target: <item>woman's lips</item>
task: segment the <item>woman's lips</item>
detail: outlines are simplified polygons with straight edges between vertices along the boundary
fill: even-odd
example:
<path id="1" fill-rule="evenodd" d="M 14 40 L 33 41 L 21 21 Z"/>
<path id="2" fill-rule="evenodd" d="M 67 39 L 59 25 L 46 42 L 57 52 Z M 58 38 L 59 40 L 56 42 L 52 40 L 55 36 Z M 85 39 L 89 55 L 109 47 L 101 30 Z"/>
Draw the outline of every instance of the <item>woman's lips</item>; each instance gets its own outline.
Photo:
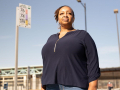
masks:
<path id="1" fill-rule="evenodd" d="M 62 20 L 66 22 L 67 21 L 70 19 L 65 18 L 63 19 Z"/>

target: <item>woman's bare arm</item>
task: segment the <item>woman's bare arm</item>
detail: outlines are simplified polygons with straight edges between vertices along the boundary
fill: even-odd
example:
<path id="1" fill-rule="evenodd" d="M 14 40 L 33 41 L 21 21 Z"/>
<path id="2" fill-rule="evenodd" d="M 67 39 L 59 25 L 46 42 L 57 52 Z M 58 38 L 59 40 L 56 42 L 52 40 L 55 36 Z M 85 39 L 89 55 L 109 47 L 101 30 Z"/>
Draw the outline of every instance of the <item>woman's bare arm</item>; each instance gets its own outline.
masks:
<path id="1" fill-rule="evenodd" d="M 98 80 L 95 80 L 89 83 L 89 87 L 88 90 L 97 90 L 97 86 Z"/>

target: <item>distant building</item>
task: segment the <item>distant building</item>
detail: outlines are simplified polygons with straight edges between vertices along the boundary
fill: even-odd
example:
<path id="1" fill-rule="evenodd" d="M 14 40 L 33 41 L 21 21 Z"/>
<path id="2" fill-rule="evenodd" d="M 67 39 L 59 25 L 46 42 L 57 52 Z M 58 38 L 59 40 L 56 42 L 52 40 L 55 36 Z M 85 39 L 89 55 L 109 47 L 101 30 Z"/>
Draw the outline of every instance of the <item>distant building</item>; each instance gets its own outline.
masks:
<path id="1" fill-rule="evenodd" d="M 111 82 L 113 86 L 113 90 L 115 88 L 120 88 L 120 67 L 113 67 L 109 68 L 101 68 L 101 75 L 98 81 L 98 89 L 107 89 L 107 86 L 108 82 Z"/>
<path id="2" fill-rule="evenodd" d="M 29 85 L 29 89 L 41 89 L 41 78 L 42 74 L 43 66 L 30 66 L 30 73 L 28 78 L 27 75 L 27 71 L 28 67 L 18 67 L 18 77 L 17 86 L 17 90 L 27 90 L 27 84 L 27 80 L 29 80 L 29 84 L 28 85 Z M 15 72 L 14 68 L 0 68 L 0 90 L 3 90 L 4 83 L 6 83 L 7 81 L 8 85 L 8 90 L 14 90 L 14 75 L 15 73 L 14 70 Z"/>
<path id="3" fill-rule="evenodd" d="M 27 75 L 27 71 L 28 67 L 18 67 L 18 78 L 17 87 L 18 89 L 16 90 L 26 90 L 28 85 L 29 87 L 29 89 L 35 89 L 40 90 L 41 88 L 41 78 L 42 74 L 43 66 L 30 66 L 30 73 L 28 78 Z M 98 89 L 107 89 L 107 86 L 108 82 L 111 82 L 113 86 L 113 88 L 120 88 L 120 67 L 117 67 L 113 68 L 101 68 L 101 75 L 99 79 L 98 80 Z M 8 83 L 8 90 L 14 90 L 14 70 L 15 72 L 14 68 L 0 68 L 0 90 L 3 90 L 3 87 L 5 83 Z M 27 86 L 27 80 L 30 80 L 28 81 L 29 83 Z"/>

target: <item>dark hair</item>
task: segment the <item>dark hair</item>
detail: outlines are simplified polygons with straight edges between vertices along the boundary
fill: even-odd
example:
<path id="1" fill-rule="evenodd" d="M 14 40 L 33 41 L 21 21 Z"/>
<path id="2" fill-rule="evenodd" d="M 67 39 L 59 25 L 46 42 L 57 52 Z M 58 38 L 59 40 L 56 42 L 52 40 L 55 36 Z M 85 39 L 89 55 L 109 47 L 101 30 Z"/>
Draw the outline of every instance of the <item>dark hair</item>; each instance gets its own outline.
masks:
<path id="1" fill-rule="evenodd" d="M 59 11 L 61 8 L 66 6 L 67 7 L 71 8 L 71 9 L 73 13 L 73 17 L 75 17 L 74 12 L 70 6 L 65 5 L 60 7 L 55 11 L 54 15 L 55 14 L 54 16 L 57 23 L 58 21 L 58 17 Z"/>

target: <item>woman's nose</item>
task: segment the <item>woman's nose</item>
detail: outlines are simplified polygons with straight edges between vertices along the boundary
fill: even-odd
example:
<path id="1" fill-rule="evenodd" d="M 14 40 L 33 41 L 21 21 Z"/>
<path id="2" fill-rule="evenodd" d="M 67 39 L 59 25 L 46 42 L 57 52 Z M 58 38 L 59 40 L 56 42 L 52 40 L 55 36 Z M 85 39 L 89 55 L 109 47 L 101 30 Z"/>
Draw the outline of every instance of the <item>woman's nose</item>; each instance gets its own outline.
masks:
<path id="1" fill-rule="evenodd" d="M 68 17 L 67 12 L 66 14 L 65 12 L 64 17 Z"/>

